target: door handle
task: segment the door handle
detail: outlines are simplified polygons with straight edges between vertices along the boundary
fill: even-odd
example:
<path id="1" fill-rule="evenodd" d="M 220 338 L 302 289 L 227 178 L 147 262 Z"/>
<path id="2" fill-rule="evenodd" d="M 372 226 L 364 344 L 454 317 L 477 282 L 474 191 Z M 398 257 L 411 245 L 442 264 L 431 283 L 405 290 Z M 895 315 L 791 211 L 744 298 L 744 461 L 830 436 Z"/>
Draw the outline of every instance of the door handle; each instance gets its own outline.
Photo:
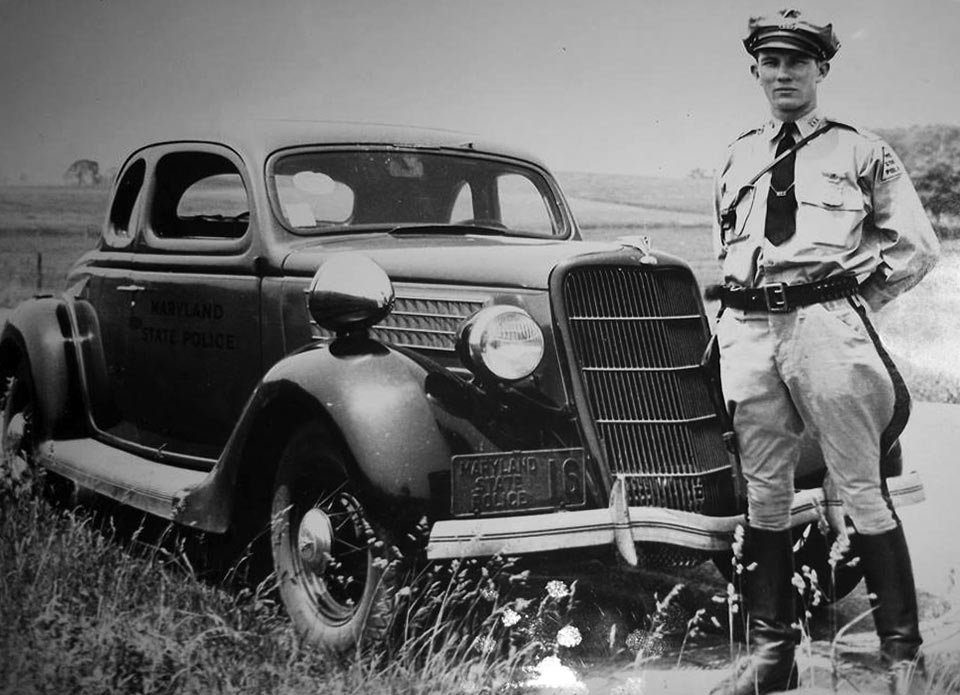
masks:
<path id="1" fill-rule="evenodd" d="M 116 291 L 131 293 L 137 293 L 143 291 L 147 289 L 146 287 L 133 284 L 129 285 L 121 285 L 116 287 Z"/>

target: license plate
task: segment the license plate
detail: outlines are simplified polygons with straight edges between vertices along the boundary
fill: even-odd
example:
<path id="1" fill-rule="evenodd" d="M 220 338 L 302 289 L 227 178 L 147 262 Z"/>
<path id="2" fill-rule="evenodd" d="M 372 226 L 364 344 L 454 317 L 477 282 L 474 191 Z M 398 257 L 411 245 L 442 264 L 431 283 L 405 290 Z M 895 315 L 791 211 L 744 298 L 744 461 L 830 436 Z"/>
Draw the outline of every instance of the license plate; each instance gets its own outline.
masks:
<path id="1" fill-rule="evenodd" d="M 561 449 L 557 450 L 518 451 L 454 456 L 452 460 L 452 512 L 454 516 L 483 515 L 536 510 L 554 509 L 560 506 L 579 506 L 585 504 L 584 463 L 584 449 Z"/>

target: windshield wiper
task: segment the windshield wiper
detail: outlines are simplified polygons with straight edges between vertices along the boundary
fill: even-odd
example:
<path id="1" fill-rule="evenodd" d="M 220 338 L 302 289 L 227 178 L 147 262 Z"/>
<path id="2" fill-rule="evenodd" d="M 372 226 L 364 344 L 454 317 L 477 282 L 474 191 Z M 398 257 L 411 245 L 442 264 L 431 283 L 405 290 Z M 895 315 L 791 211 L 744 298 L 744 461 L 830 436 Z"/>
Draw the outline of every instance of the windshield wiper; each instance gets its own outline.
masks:
<path id="1" fill-rule="evenodd" d="M 509 234 L 507 229 L 494 226 L 475 224 L 460 224 L 452 223 L 448 224 L 432 223 L 430 224 L 404 224 L 393 227 L 388 233 L 392 235 L 443 234 L 472 234 L 505 236 Z"/>

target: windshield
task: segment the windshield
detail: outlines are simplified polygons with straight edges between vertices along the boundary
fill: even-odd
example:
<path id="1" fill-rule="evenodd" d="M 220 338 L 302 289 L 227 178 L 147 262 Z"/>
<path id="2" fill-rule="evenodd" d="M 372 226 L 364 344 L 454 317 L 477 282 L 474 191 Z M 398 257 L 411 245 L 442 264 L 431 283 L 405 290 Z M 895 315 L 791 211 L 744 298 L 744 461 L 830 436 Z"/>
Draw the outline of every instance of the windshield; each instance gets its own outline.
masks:
<path id="1" fill-rule="evenodd" d="M 294 233 L 308 235 L 418 226 L 452 225 L 450 233 L 468 233 L 473 230 L 530 236 L 555 236 L 565 233 L 562 215 L 546 179 L 536 170 L 500 160 L 431 152 L 394 150 L 315 151 L 287 155 L 276 160 L 270 176 L 271 198 L 284 225 Z"/>

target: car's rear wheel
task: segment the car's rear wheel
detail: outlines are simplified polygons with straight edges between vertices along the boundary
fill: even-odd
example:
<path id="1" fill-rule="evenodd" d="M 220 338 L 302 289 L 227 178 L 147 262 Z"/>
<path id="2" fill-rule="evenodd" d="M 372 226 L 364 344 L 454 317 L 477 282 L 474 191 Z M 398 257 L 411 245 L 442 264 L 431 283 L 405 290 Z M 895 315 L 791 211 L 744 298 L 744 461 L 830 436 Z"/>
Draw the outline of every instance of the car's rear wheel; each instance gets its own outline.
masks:
<path id="1" fill-rule="evenodd" d="M 12 370 L 2 378 L 2 403 L 0 409 L 0 452 L 2 452 L 2 465 L 0 475 L 4 478 L 5 488 L 18 489 L 31 484 L 35 469 L 35 444 L 33 434 L 35 430 L 35 399 L 28 366 L 25 359 L 21 358 Z"/>
<path id="2" fill-rule="evenodd" d="M 334 652 L 343 652 L 356 646 L 377 644 L 385 637 L 390 625 L 390 608 L 399 580 L 399 572 L 391 556 L 393 549 L 388 535 L 368 517 L 359 494 L 346 475 L 347 454 L 327 438 L 319 427 L 307 425 L 293 437 L 280 459 L 273 491 L 271 525 L 272 554 L 282 600 L 296 628 L 311 643 Z"/>

